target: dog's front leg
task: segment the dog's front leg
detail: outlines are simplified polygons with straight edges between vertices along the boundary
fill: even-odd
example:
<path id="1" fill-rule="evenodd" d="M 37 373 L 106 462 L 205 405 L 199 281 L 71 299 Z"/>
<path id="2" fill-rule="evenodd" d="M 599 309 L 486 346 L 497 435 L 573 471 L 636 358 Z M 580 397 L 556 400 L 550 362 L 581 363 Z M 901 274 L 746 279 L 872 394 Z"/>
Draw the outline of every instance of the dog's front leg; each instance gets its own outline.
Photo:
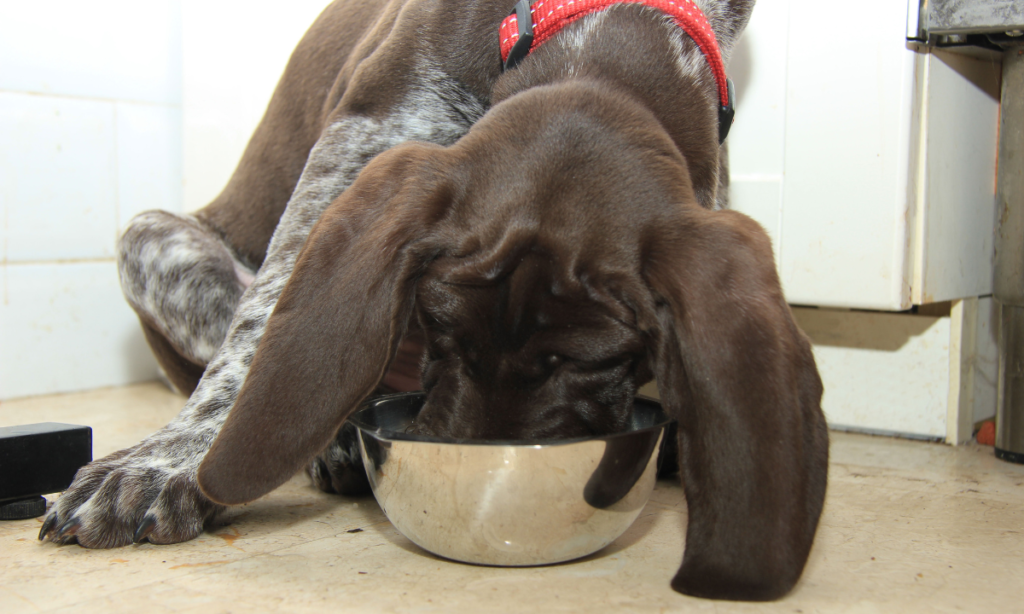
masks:
<path id="1" fill-rule="evenodd" d="M 269 247 L 268 256 L 252 285 L 242 296 L 226 338 L 179 417 L 138 445 L 94 462 L 80 470 L 70 488 L 62 495 L 45 521 L 39 536 L 61 544 L 75 541 L 86 547 L 115 547 L 147 539 L 154 543 L 174 543 L 194 538 L 222 507 L 211 503 L 200 491 L 196 476 L 199 465 L 219 431 L 244 382 L 263 331 L 310 230 L 325 208 L 353 181 L 368 160 L 382 151 L 407 140 L 433 140 L 446 144 L 458 138 L 469 126 L 438 119 L 452 116 L 451 106 L 438 99 L 433 106 L 421 95 L 410 106 L 384 120 L 372 120 L 362 116 L 345 116 L 330 125 L 310 154 L 307 165 Z"/>

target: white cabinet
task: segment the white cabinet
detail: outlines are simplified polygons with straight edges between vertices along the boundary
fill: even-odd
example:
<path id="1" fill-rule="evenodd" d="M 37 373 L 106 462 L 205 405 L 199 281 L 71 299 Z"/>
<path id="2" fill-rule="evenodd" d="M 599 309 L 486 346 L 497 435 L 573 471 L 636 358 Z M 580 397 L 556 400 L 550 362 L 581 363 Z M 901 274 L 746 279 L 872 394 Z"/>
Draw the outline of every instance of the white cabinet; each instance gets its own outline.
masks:
<path id="1" fill-rule="evenodd" d="M 777 264 L 788 300 L 796 304 L 883 310 L 906 310 L 912 305 L 991 294 L 1000 65 L 997 58 L 975 57 L 914 47 L 906 43 L 906 5 L 890 0 L 864 0 L 852 11 L 847 4 L 804 0 L 760 0 L 728 68 L 737 86 L 737 118 L 730 139 L 733 208 L 751 215 L 766 227 L 776 246 Z"/>

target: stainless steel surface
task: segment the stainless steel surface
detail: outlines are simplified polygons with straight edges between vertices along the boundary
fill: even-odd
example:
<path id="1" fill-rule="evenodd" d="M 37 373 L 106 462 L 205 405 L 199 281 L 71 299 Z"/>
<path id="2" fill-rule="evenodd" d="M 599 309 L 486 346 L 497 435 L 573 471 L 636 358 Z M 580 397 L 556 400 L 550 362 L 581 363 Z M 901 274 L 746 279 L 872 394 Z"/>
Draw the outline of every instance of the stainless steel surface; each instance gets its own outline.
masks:
<path id="1" fill-rule="evenodd" d="M 999 156 L 997 187 L 997 204 L 1000 212 L 996 240 L 995 281 L 995 298 L 1000 307 L 999 366 L 997 386 L 996 454 L 1005 460 L 1024 462 L 1024 121 L 1024 49 L 1011 48 L 1003 54 Z"/>
<path id="2" fill-rule="evenodd" d="M 367 474 L 378 502 L 393 525 L 418 546 L 443 557 L 469 563 L 506 566 L 546 565 L 575 559 L 600 550 L 625 532 L 643 509 L 655 484 L 658 450 L 667 421 L 656 402 L 638 399 L 632 428 L 623 433 L 595 439 L 546 442 L 456 442 L 404 435 L 403 430 L 410 424 L 422 402 L 422 395 L 408 394 L 379 399 L 349 419 L 360 428 L 360 443 Z"/>
<path id="3" fill-rule="evenodd" d="M 1021 120 L 1024 116 L 1024 58 L 1019 49 L 1011 49 L 1003 53 L 1001 103 L 997 187 L 998 222 L 995 243 L 996 252 L 995 265 L 994 296 L 1003 305 L 1024 306 L 1024 124 Z"/>
<path id="4" fill-rule="evenodd" d="M 918 33 L 926 40 L 928 36 L 1003 33 L 1024 29 L 1024 0 L 921 0 L 918 4 L 920 12 L 917 22 Z M 909 21 L 914 23 L 914 16 L 911 14 Z M 911 0 L 911 11 L 915 1 Z"/>
<path id="5" fill-rule="evenodd" d="M 1009 305 L 1001 305 L 1000 361 L 998 375 L 998 388 L 995 447 L 997 456 L 1005 460 L 1016 462 L 1024 462 L 1024 351 L 1024 307 Z"/>

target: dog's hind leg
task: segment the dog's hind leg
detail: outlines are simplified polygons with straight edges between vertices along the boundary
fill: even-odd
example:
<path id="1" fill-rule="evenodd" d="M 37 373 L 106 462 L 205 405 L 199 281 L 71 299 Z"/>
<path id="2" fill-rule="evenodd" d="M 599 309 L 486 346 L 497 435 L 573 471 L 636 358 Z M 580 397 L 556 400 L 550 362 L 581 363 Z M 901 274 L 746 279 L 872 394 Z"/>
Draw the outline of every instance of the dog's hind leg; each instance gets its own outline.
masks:
<path id="1" fill-rule="evenodd" d="M 145 335 L 160 365 L 173 385 L 183 394 L 190 395 L 195 389 L 206 367 L 224 340 L 241 295 L 252 282 L 254 273 L 235 258 L 220 237 L 195 218 L 161 211 L 147 211 L 132 219 L 118 243 L 118 265 L 122 288 L 127 300 L 139 316 Z"/>

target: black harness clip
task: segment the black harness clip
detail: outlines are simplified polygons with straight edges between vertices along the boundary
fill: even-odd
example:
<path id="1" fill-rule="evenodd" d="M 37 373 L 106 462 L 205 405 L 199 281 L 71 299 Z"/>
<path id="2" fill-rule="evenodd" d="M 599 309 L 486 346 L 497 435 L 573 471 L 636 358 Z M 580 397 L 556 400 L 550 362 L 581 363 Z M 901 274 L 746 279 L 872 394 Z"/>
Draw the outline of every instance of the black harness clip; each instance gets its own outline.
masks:
<path id="1" fill-rule="evenodd" d="M 514 68 L 528 55 L 534 39 L 530 0 L 519 0 L 512 12 L 517 15 L 518 38 L 516 43 L 509 52 L 504 64 L 504 70 L 508 70 Z"/>
<path id="2" fill-rule="evenodd" d="M 735 113 L 734 104 L 734 87 L 731 79 L 726 79 L 728 100 L 726 106 L 719 106 L 719 140 L 720 144 L 724 143 L 733 123 Z"/>

